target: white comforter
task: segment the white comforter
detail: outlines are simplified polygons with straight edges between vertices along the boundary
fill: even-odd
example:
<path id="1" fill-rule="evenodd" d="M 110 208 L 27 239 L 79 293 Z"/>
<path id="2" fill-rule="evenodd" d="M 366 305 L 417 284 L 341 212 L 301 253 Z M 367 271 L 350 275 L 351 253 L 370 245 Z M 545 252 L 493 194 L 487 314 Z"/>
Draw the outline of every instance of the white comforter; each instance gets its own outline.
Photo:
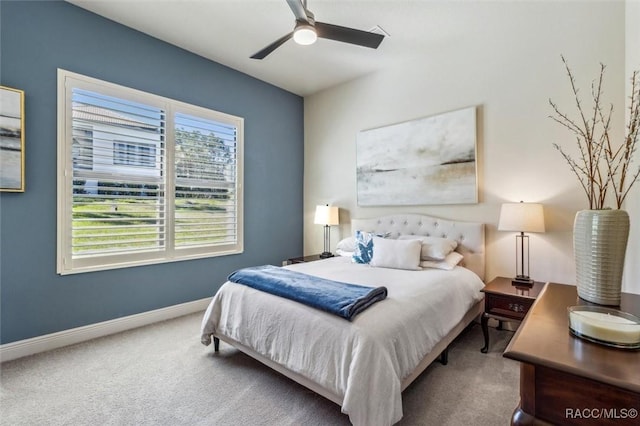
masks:
<path id="1" fill-rule="evenodd" d="M 293 371 L 302 375 L 343 398 L 342 412 L 347 414 L 354 425 L 390 425 L 402 419 L 401 383 L 416 367 L 424 356 L 460 321 L 473 304 L 482 298 L 483 282 L 472 272 L 459 266 L 450 271 L 434 270 L 410 271 L 378 268 L 352 263 L 349 258 L 337 257 L 320 261 L 291 265 L 286 268 L 330 279 L 375 287 L 385 285 L 388 289 L 388 297 L 357 316 L 350 322 L 340 317 L 242 285 L 227 282 L 220 288 L 206 311 L 202 325 L 202 342 L 209 345 L 213 333 L 229 337 Z"/>

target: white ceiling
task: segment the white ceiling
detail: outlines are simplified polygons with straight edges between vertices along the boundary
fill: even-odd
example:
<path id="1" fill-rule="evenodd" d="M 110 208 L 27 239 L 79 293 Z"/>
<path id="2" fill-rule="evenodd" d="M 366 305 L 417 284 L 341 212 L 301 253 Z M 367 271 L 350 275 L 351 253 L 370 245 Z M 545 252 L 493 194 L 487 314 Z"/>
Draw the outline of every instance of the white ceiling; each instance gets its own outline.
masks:
<path id="1" fill-rule="evenodd" d="M 324 89 L 409 60 L 416 55 L 428 55 L 429 49 L 443 49 L 451 40 L 482 34 L 485 6 L 491 6 L 492 15 L 499 11 L 495 2 L 435 0 L 309 0 L 307 6 L 319 21 L 368 31 L 379 25 L 388 35 L 377 50 L 323 39 L 310 46 L 301 46 L 290 40 L 262 60 L 253 60 L 250 56 L 293 29 L 295 18 L 285 0 L 67 0 L 68 2 L 182 48 L 302 96 L 309 95 Z"/>

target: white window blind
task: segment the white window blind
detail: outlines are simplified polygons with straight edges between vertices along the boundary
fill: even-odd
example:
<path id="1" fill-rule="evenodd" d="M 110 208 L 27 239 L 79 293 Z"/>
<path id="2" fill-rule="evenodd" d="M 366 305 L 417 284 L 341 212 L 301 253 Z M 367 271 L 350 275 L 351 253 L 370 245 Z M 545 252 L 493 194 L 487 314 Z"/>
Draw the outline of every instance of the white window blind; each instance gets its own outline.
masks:
<path id="1" fill-rule="evenodd" d="M 237 237 L 236 220 L 236 157 L 237 129 L 233 126 L 180 113 L 175 114 L 174 130 L 176 143 L 175 156 L 176 179 L 175 184 L 175 211 L 176 247 L 182 248 L 212 244 L 226 244 L 235 242 Z"/>
<path id="2" fill-rule="evenodd" d="M 165 246 L 166 212 L 164 204 L 165 190 L 164 149 L 165 143 L 166 113 L 162 109 L 72 87 L 71 109 L 72 113 L 71 127 L 73 136 L 73 196 L 71 201 L 72 223 L 72 255 L 76 257 L 101 254 L 129 253 L 148 250 L 161 250 Z M 145 154 L 139 147 L 149 147 L 149 153 Z"/>
<path id="3" fill-rule="evenodd" d="M 59 123 L 58 273 L 72 273 L 242 252 L 242 141 L 243 119 L 59 70 Z"/>

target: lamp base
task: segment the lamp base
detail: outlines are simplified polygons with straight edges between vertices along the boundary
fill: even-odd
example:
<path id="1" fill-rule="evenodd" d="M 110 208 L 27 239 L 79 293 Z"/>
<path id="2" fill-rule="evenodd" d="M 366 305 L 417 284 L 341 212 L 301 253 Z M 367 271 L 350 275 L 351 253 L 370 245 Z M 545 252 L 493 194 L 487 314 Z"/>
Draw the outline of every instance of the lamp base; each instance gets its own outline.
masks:
<path id="1" fill-rule="evenodd" d="M 518 276 L 513 279 L 512 280 L 512 285 L 515 286 L 521 286 L 532 287 L 535 281 L 527 276 Z"/>
<path id="2" fill-rule="evenodd" d="M 333 256 L 335 255 L 330 252 L 324 252 L 319 255 L 319 257 L 322 259 L 326 258 L 335 257 Z"/>

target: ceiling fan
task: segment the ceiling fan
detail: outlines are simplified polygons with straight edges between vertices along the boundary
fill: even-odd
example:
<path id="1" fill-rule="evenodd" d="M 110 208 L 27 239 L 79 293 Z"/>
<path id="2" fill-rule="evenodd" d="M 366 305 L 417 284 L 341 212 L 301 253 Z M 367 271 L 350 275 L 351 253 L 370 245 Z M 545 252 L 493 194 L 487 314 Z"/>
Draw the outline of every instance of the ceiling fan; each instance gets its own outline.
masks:
<path id="1" fill-rule="evenodd" d="M 287 41 L 292 38 L 299 44 L 308 45 L 314 43 L 318 37 L 357 45 L 376 49 L 384 39 L 384 35 L 315 21 L 313 13 L 306 8 L 306 0 L 286 0 L 296 19 L 295 27 L 293 31 L 280 38 L 250 57 L 253 59 L 263 59 Z"/>

